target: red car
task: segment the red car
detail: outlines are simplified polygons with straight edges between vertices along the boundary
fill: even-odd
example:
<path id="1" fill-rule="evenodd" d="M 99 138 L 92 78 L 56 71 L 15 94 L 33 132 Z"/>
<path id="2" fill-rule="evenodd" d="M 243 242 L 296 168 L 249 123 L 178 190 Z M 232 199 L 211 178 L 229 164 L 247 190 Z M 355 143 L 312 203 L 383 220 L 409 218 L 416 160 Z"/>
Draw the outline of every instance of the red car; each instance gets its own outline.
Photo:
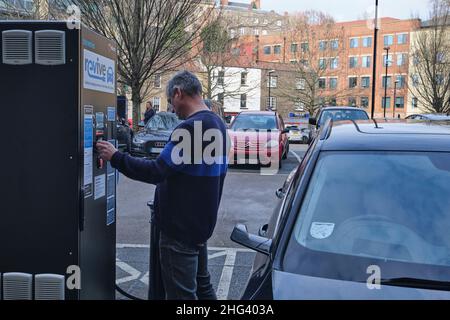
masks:
<path id="1" fill-rule="evenodd" d="M 242 164 L 271 165 L 275 163 L 281 168 L 283 159 L 287 159 L 289 152 L 288 130 L 286 130 L 283 120 L 278 113 L 269 111 L 248 111 L 239 114 L 232 123 L 228 131 L 231 141 L 230 164 Z"/>

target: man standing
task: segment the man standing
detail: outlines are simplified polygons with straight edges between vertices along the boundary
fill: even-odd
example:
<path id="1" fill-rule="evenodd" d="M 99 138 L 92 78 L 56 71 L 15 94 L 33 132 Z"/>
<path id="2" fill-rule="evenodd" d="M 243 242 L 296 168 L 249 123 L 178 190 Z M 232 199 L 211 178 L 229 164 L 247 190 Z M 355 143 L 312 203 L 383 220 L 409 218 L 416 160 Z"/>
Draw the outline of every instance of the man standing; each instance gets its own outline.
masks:
<path id="1" fill-rule="evenodd" d="M 154 110 L 151 102 L 149 101 L 146 106 L 146 111 L 144 115 L 144 123 L 147 124 L 150 119 L 156 114 Z"/>
<path id="2" fill-rule="evenodd" d="M 211 283 L 208 268 L 208 259 L 207 242 L 212 235 L 217 221 L 217 216 L 227 169 L 228 148 L 226 128 L 222 120 L 207 108 L 202 98 L 202 87 L 197 77 L 187 71 L 176 74 L 169 82 L 167 89 L 168 103 L 172 105 L 178 117 L 184 121 L 175 130 L 160 157 L 154 161 L 139 159 L 120 153 L 108 142 L 100 142 L 96 145 L 103 160 L 111 161 L 113 167 L 132 179 L 157 185 L 155 196 L 155 206 L 156 222 L 161 231 L 160 242 L 160 255 L 162 275 L 167 299 L 172 300 L 184 299 L 189 300 L 213 300 L 217 298 Z M 208 141 L 217 143 L 220 147 L 215 149 L 211 157 L 216 160 L 212 162 L 203 157 L 211 149 Z M 180 149 L 181 143 L 188 148 Z M 176 144 L 177 138 L 180 143 Z"/>

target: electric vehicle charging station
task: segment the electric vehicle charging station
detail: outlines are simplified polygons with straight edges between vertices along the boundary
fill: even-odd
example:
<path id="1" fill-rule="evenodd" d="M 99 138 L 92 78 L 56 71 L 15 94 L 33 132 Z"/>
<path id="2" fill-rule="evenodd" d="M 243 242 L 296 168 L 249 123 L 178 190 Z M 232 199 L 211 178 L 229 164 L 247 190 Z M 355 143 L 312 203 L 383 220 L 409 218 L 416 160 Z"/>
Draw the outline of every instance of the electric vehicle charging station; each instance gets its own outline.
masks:
<path id="1" fill-rule="evenodd" d="M 0 180 L 1 192 L 0 217 L 0 299 L 60 297 L 67 300 L 102 299 L 115 300 L 116 222 L 116 172 L 110 165 L 101 161 L 95 150 L 95 141 L 106 140 L 116 144 L 116 86 L 117 54 L 115 44 L 83 26 L 77 28 L 64 22 L 27 22 L 5 21 L 0 23 L 0 105 L 8 120 L 2 122 L 2 156 L 0 160 Z"/>

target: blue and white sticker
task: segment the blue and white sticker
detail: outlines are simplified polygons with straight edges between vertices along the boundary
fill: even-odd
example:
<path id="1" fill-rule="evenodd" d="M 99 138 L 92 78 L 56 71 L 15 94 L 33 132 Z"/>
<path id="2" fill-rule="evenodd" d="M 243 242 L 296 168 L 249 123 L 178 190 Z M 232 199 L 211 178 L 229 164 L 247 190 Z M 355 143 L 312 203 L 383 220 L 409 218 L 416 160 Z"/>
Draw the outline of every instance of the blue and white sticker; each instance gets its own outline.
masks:
<path id="1" fill-rule="evenodd" d="M 116 81 L 115 64 L 114 60 L 108 58 L 100 55 L 88 50 L 84 49 L 84 63 L 83 61 L 84 88 L 87 89 L 108 93 L 116 93 Z"/>
<path id="2" fill-rule="evenodd" d="M 108 107 L 107 111 L 107 115 L 108 121 L 115 121 L 116 119 L 116 108 L 114 107 Z"/>
<path id="3" fill-rule="evenodd" d="M 332 223 L 313 222 L 311 228 L 310 232 L 311 236 L 315 239 L 321 240 L 329 238 L 333 233 L 335 228 L 335 224 L 333 223 Z"/>

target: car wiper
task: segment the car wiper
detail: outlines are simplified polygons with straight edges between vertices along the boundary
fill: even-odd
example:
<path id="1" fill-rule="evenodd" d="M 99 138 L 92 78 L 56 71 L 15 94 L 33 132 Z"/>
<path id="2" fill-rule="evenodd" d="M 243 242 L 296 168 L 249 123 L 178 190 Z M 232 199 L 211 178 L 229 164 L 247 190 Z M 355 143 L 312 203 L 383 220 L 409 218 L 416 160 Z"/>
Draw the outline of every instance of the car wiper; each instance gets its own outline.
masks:
<path id="1" fill-rule="evenodd" d="M 422 279 L 412 278 L 403 278 L 397 278 L 380 281 L 382 285 L 388 285 L 392 286 L 405 287 L 422 289 L 437 290 L 446 291 L 450 291 L 450 282 Z"/>

